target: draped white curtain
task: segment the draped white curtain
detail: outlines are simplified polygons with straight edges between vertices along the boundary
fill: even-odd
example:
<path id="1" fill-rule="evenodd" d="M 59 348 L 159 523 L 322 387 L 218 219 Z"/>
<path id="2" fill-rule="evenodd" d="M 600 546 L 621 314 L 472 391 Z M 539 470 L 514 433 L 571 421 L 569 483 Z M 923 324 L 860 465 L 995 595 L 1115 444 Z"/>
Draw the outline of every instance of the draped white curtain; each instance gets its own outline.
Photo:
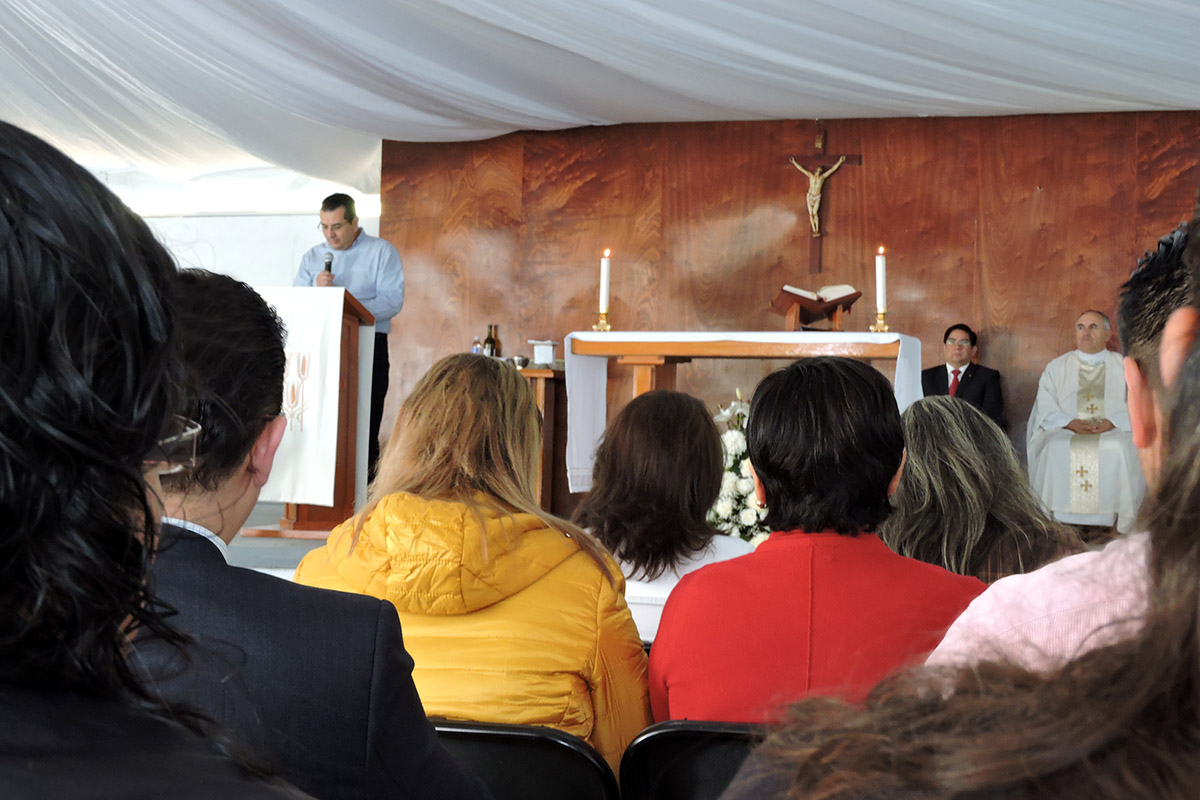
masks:
<path id="1" fill-rule="evenodd" d="M 972 115 L 1200 108 L 1199 4 L 1186 0 L 1006 0 L 332 0 L 0 0 L 0 117 L 43 135 L 88 165 L 109 169 L 131 166 L 177 177 L 273 164 L 368 191 L 378 191 L 380 139 L 443 141 L 484 138 L 516 130 L 641 121 Z"/>

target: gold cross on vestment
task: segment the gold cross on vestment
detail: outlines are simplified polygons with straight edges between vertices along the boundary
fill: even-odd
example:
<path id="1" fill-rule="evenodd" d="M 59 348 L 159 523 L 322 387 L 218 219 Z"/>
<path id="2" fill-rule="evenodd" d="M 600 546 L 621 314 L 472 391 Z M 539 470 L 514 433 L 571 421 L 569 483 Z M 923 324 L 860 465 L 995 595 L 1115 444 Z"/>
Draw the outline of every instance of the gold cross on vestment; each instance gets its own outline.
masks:
<path id="1" fill-rule="evenodd" d="M 1089 402 L 1095 399 L 1095 395 L 1090 392 L 1086 392 L 1083 396 L 1084 400 Z"/>
<path id="2" fill-rule="evenodd" d="M 1088 492 L 1095 485 L 1085 480 L 1080 485 L 1084 492 Z"/>
<path id="3" fill-rule="evenodd" d="M 1076 472 L 1082 480 L 1088 473 L 1089 471 L 1081 465 Z"/>
<path id="4" fill-rule="evenodd" d="M 1086 409 L 1090 414 L 1094 415 L 1098 411 L 1098 407 L 1092 402 Z"/>

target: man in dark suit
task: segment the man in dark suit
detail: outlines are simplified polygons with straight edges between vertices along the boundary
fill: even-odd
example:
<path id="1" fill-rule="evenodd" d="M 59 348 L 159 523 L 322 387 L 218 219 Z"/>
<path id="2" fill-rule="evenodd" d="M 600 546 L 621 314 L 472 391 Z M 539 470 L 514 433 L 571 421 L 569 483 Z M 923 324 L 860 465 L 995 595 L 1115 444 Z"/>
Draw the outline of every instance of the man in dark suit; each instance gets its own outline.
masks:
<path id="1" fill-rule="evenodd" d="M 166 514 L 151 577 L 159 599 L 180 612 L 169 621 L 196 641 L 184 651 L 153 639 L 138 641 L 136 655 L 166 700 L 190 704 L 229 729 L 236 747 L 244 748 L 268 768 L 318 798 L 489 798 L 489 791 L 439 745 L 412 680 L 413 661 L 404 649 L 397 612 L 388 601 L 307 587 L 227 564 L 226 547 L 244 523 L 268 477 L 287 422 L 280 414 L 285 360 L 282 325 L 270 307 L 250 287 L 226 276 L 190 270 L 179 273 L 174 297 L 187 377 L 185 414 L 202 425 L 193 470 L 162 476 Z"/>
<path id="2" fill-rule="evenodd" d="M 971 403 L 979 408 L 1003 428 L 1007 427 L 1003 413 L 1003 401 L 1000 375 L 998 371 L 974 363 L 973 359 L 977 351 L 977 334 L 966 324 L 958 323 L 947 329 L 943 337 L 943 344 L 946 363 L 923 370 L 921 375 L 923 395 L 951 395 Z"/>

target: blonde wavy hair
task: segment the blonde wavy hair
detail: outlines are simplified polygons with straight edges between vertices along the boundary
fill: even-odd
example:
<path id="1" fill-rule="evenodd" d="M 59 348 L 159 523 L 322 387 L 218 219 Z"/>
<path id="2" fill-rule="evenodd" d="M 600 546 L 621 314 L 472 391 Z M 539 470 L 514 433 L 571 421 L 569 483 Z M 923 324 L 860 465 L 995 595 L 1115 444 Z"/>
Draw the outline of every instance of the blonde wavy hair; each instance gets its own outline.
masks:
<path id="1" fill-rule="evenodd" d="M 613 575 L 604 548 L 579 527 L 541 509 L 534 498 L 541 444 L 541 417 L 531 385 L 515 367 L 492 357 L 463 353 L 442 358 L 419 381 L 401 407 L 389 441 L 380 457 L 377 474 L 355 527 L 355 541 L 372 510 L 387 496 L 401 491 L 428 499 L 464 502 L 478 514 L 484 506 L 503 514 L 524 513 L 534 515 L 546 525 L 576 540 L 580 548 L 599 565 L 611 581 Z"/>

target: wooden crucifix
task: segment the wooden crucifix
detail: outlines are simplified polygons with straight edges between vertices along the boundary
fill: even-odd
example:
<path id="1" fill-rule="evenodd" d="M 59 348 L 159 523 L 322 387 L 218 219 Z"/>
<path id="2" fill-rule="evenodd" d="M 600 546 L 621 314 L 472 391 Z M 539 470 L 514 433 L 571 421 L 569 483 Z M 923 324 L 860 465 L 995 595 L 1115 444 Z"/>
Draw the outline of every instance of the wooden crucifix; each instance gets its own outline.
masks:
<path id="1" fill-rule="evenodd" d="M 810 169 L 806 167 L 794 156 L 789 159 L 791 164 L 808 178 L 809 185 L 806 197 L 806 202 L 812 235 L 810 246 L 810 273 L 818 273 L 822 271 L 822 237 L 820 213 L 825 181 L 844 164 L 862 165 L 862 154 L 826 154 L 826 131 L 818 131 L 815 140 L 813 153 L 799 158 L 809 161 L 820 159 L 822 163 Z"/>

